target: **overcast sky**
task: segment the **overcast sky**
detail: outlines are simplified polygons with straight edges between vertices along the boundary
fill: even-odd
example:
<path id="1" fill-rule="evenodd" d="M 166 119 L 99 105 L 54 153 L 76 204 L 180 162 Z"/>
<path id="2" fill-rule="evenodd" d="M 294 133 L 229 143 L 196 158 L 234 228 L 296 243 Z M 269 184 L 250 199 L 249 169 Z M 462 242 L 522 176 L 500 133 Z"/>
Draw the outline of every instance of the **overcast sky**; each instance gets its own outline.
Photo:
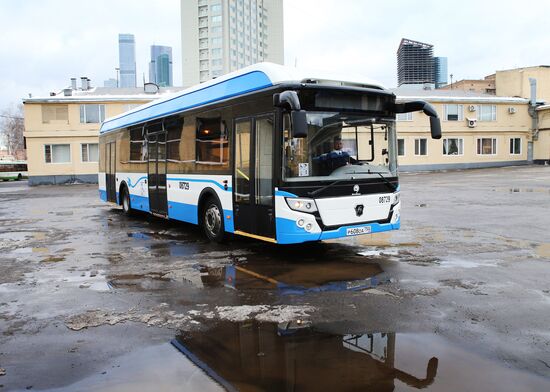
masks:
<path id="1" fill-rule="evenodd" d="M 285 0 L 285 64 L 363 74 L 390 87 L 396 86 L 396 51 L 402 37 L 435 44 L 435 56 L 447 56 L 453 79 L 480 78 L 497 70 L 531 65 L 550 64 L 550 36 L 546 19 L 550 13 L 550 1 L 496 1 L 464 0 L 457 2 L 426 0 L 421 1 L 389 0 Z M 115 78 L 118 64 L 118 33 L 133 33 L 136 40 L 138 83 L 142 83 L 144 72 L 147 79 L 150 44 L 173 46 L 175 84 L 181 84 L 180 18 L 180 0 L 102 0 L 86 1 L 64 0 L 0 0 L 0 109 L 19 102 L 30 93 L 39 97 L 68 86 L 71 77 L 88 76 L 94 86 L 102 86 L 105 79 Z"/>

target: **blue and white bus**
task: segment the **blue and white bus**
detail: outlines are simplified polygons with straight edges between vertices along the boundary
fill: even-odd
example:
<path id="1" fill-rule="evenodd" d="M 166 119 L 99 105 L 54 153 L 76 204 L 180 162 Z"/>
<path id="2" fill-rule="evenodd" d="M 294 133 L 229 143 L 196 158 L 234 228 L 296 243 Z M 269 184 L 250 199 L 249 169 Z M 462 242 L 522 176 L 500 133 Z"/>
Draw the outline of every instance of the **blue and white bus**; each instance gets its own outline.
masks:
<path id="1" fill-rule="evenodd" d="M 138 209 L 161 217 L 200 225 L 209 239 L 220 242 L 229 233 L 281 244 L 301 243 L 399 229 L 400 211 L 395 120 L 396 114 L 422 110 L 430 117 L 432 137 L 441 138 L 439 118 L 431 105 L 422 101 L 396 102 L 396 97 L 377 83 L 310 72 L 268 63 L 260 63 L 195 86 L 168 97 L 139 107 L 103 122 L 100 133 L 99 192 L 102 200 L 120 205 L 126 214 Z"/>

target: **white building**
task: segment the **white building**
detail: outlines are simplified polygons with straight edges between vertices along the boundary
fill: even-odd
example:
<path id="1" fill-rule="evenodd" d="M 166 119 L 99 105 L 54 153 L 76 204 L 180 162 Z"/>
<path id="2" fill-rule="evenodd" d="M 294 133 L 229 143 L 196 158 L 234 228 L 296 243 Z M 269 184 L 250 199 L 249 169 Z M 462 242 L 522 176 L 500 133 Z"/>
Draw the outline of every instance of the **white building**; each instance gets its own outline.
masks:
<path id="1" fill-rule="evenodd" d="M 183 86 L 191 86 L 258 62 L 267 61 L 280 64 L 284 63 L 283 0 L 181 0 L 182 52 L 182 64 Z"/>

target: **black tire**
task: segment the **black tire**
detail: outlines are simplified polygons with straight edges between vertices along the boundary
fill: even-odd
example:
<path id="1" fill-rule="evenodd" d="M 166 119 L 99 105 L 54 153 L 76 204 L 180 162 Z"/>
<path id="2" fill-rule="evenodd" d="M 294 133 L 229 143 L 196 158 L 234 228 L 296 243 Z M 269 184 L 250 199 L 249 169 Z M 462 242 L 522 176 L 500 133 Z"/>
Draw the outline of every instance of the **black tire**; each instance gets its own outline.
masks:
<path id="1" fill-rule="evenodd" d="M 121 202 L 122 210 L 125 215 L 130 215 L 132 214 L 131 201 L 127 187 L 123 187 L 121 191 Z"/>
<path id="2" fill-rule="evenodd" d="M 16 181 L 21 181 L 22 179 L 22 175 L 20 172 L 17 177 Z"/>
<path id="3" fill-rule="evenodd" d="M 201 213 L 201 221 L 204 233 L 210 241 L 221 242 L 225 239 L 225 232 L 223 215 L 223 211 L 217 199 L 213 197 L 209 197 L 204 204 Z"/>

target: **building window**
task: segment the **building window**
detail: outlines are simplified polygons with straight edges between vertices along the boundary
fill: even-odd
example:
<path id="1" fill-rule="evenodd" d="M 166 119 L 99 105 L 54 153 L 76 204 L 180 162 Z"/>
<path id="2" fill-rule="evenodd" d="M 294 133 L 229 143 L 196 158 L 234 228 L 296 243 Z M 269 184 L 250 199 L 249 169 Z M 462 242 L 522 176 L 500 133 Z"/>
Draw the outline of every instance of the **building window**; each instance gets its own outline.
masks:
<path id="1" fill-rule="evenodd" d="M 211 49 L 211 54 L 213 58 L 220 58 L 222 56 L 222 52 L 221 48 Z"/>
<path id="2" fill-rule="evenodd" d="M 496 155 L 497 147 L 497 139 L 495 138 L 481 138 L 477 139 L 477 154 L 480 155 Z"/>
<path id="3" fill-rule="evenodd" d="M 212 47 L 221 47 L 222 45 L 222 39 L 218 37 L 211 39 Z"/>
<path id="4" fill-rule="evenodd" d="M 397 142 L 398 156 L 404 156 L 405 154 L 405 143 L 404 139 L 397 139 Z"/>
<path id="5" fill-rule="evenodd" d="M 70 144 L 49 144 L 44 146 L 45 148 L 45 163 L 71 163 L 70 150 Z"/>
<path id="6" fill-rule="evenodd" d="M 459 138 L 447 138 L 443 139 L 443 155 L 463 155 L 463 139 Z"/>
<path id="7" fill-rule="evenodd" d="M 222 16 L 220 15 L 216 15 L 218 16 L 212 16 L 211 20 L 212 24 L 221 24 L 222 20 Z"/>
<path id="8" fill-rule="evenodd" d="M 81 144 L 81 161 L 84 162 L 98 162 L 98 156 L 99 158 L 98 149 L 98 145 L 97 143 L 94 143 L 90 144 Z"/>
<path id="9" fill-rule="evenodd" d="M 411 112 L 407 113 L 397 113 L 396 119 L 398 120 L 396 121 L 412 121 L 413 119 L 413 113 Z"/>
<path id="10" fill-rule="evenodd" d="M 216 15 L 221 13 L 221 4 L 216 4 L 211 6 L 211 13 Z"/>
<path id="11" fill-rule="evenodd" d="M 211 28 L 211 34 L 214 35 L 220 35 L 222 32 L 221 26 L 215 26 Z"/>
<path id="12" fill-rule="evenodd" d="M 463 105 L 453 104 L 449 104 L 445 105 L 445 117 L 446 121 L 462 121 L 463 119 Z"/>
<path id="13" fill-rule="evenodd" d="M 42 123 L 46 124 L 56 122 L 63 122 L 68 123 L 68 105 L 42 105 Z"/>
<path id="14" fill-rule="evenodd" d="M 427 155 L 427 139 L 425 138 L 418 138 L 420 139 L 415 139 L 415 155 L 419 156 L 423 155 Z"/>
<path id="15" fill-rule="evenodd" d="M 105 105 L 93 104 L 86 104 L 84 105 L 80 105 L 80 123 L 100 123 L 104 121 L 105 117 Z"/>
<path id="16" fill-rule="evenodd" d="M 477 116 L 478 121 L 496 121 L 496 105 L 478 105 L 477 107 L 478 113 L 478 118 Z"/>
<path id="17" fill-rule="evenodd" d="M 520 155 L 521 153 L 521 138 L 510 138 L 510 154 L 515 155 Z"/>

